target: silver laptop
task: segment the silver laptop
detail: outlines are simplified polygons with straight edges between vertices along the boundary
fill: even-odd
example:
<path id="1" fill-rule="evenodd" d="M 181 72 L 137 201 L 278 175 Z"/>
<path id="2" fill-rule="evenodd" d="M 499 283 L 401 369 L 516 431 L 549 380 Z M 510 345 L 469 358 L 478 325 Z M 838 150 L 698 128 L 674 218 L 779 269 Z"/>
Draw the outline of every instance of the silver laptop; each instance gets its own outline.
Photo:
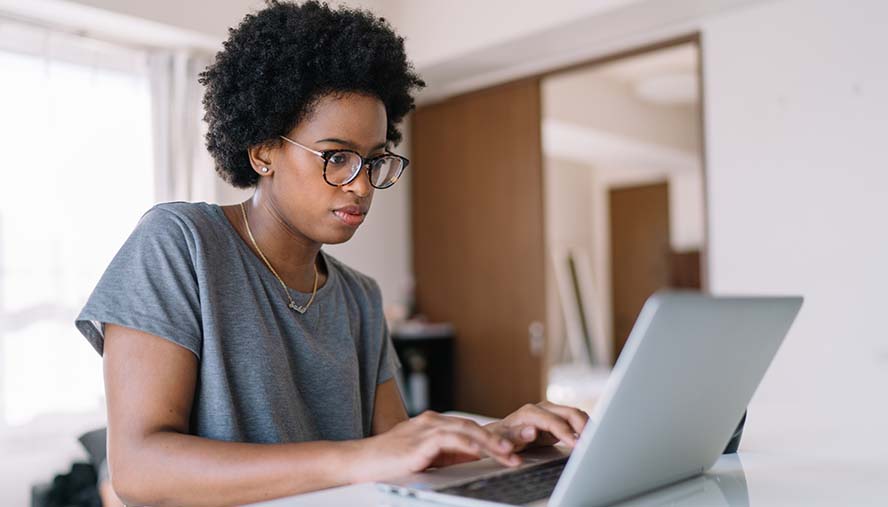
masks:
<path id="1" fill-rule="evenodd" d="M 687 292 L 661 292 L 650 297 L 641 311 L 604 391 L 572 453 L 560 446 L 526 451 L 521 467 L 506 469 L 490 459 L 428 471 L 377 484 L 382 490 L 404 496 L 464 506 L 501 505 L 602 506 L 699 475 L 712 466 L 720 456 L 803 303 L 801 297 L 716 297 Z"/>

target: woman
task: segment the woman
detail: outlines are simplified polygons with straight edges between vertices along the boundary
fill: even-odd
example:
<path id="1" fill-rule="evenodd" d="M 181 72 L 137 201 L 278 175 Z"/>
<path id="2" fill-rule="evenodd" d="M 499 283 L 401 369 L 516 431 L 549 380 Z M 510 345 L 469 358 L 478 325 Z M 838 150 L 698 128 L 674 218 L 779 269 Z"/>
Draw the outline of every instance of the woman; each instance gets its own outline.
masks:
<path id="1" fill-rule="evenodd" d="M 430 412 L 409 420 L 393 377 L 399 366 L 384 321 L 378 284 L 321 251 L 322 245 L 348 241 L 369 212 L 374 191 L 394 185 L 408 161 L 387 149 L 401 139 L 396 126 L 413 106 L 412 92 L 424 85 L 406 60 L 402 41 L 383 20 L 363 11 L 329 8 L 312 1 L 300 5 L 272 2 L 263 10 L 242 20 L 200 79 L 206 86 L 207 143 L 219 174 L 235 187 L 256 189 L 249 201 L 233 206 L 182 202 L 158 204 L 148 211 L 108 267 L 75 324 L 103 357 L 108 412 L 110 473 L 115 491 L 129 505 L 225 505 L 249 503 L 338 485 L 386 478 L 488 455 L 509 467 L 521 463 L 516 453 L 528 445 L 550 445 L 559 440 L 573 446 L 588 417 L 579 410 L 550 404 L 527 405 L 503 420 L 485 427 Z"/>

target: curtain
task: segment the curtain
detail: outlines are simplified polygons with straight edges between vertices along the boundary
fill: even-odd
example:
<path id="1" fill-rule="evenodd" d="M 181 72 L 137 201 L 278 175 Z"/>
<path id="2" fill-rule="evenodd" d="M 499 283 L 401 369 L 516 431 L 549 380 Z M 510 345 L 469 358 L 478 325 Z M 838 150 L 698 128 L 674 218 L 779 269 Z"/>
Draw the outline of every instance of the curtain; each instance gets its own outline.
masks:
<path id="1" fill-rule="evenodd" d="M 202 101 L 203 87 L 198 81 L 198 76 L 212 60 L 209 54 L 184 50 L 156 50 L 148 54 L 148 62 L 152 109 L 153 148 L 155 164 L 155 195 L 158 202 L 179 200 L 216 202 L 217 198 L 217 177 L 213 168 L 213 162 L 205 147 L 204 140 L 207 125 L 202 121 L 203 113 Z"/>
<path id="2" fill-rule="evenodd" d="M 102 273 L 141 215 L 154 203 L 150 97 L 146 58 L 143 51 L 37 26 L 0 20 L 0 150 L 3 154 L 0 189 L 0 433 L 33 435 L 60 432 L 103 419 L 104 407 L 101 360 L 74 328 L 73 320 Z"/>

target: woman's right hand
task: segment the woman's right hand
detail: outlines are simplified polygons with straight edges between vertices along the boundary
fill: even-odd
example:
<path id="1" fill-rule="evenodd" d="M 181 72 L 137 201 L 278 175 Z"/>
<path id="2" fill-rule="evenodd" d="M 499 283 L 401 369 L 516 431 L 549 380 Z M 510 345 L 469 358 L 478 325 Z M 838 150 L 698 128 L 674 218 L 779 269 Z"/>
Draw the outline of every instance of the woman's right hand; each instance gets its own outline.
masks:
<path id="1" fill-rule="evenodd" d="M 357 449 L 359 459 L 351 460 L 354 467 L 353 482 L 375 481 L 423 471 L 427 468 L 445 466 L 478 459 L 485 455 L 493 458 L 502 464 L 510 467 L 519 465 L 522 461 L 513 451 L 513 443 L 499 435 L 485 429 L 469 419 L 441 415 L 430 410 L 400 423 L 387 432 L 359 441 Z"/>

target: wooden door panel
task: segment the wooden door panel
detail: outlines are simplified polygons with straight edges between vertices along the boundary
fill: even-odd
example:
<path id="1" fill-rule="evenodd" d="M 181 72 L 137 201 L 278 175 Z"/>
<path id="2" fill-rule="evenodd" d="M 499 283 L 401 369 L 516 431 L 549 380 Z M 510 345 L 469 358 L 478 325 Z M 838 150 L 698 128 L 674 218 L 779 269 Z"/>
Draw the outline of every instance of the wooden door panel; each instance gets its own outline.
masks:
<path id="1" fill-rule="evenodd" d="M 669 285 L 671 260 L 668 183 L 614 189 L 610 191 L 611 261 L 614 339 L 614 359 L 618 356 L 646 299 L 656 291 Z"/>
<path id="2" fill-rule="evenodd" d="M 458 409 L 502 417 L 524 403 L 540 400 L 542 392 L 542 357 L 531 355 L 527 328 L 532 321 L 544 322 L 545 312 L 540 96 L 538 79 L 504 85 L 418 108 L 411 121 L 412 160 L 411 191 L 413 258 L 418 309 L 432 320 L 453 322 L 456 330 L 455 400 Z"/>

